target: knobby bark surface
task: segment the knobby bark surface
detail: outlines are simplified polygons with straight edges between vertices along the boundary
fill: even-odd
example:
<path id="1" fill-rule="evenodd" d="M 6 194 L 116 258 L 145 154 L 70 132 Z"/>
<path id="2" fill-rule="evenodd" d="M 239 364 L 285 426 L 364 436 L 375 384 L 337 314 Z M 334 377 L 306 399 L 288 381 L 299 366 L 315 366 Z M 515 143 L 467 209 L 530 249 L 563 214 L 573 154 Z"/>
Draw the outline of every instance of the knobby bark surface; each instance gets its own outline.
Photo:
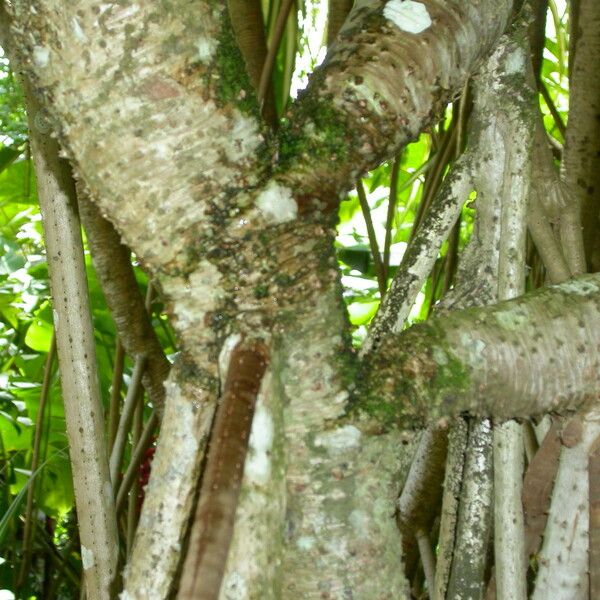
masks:
<path id="1" fill-rule="evenodd" d="M 221 598 L 339 597 L 408 598 L 408 587 L 401 568 L 401 543 L 393 516 L 406 456 L 402 449 L 409 429 L 459 413 L 510 417 L 577 408 L 597 398 L 599 371 L 594 333 L 600 325 L 600 280 L 591 276 L 495 307 L 454 313 L 402 332 L 384 330 L 361 366 L 352 352 L 333 247 L 337 201 L 359 174 L 389 157 L 432 121 L 496 44 L 510 17 L 511 1 L 422 2 L 431 22 L 419 32 L 384 16 L 385 2 L 356 3 L 328 55 L 274 139 L 262 121 L 225 8 L 206 1 L 194 2 L 194 20 L 187 13 L 189 2 L 174 0 L 170 5 L 143 0 L 131 5 L 22 0 L 9 4 L 14 45 L 32 84 L 57 121 L 59 141 L 103 213 L 156 278 L 167 301 L 184 351 L 167 380 L 165 413 L 151 479 L 121 598 L 165 598 L 173 593 L 205 447 L 218 456 L 220 440 L 209 435 L 220 388 L 228 391 L 228 365 L 240 344 L 261 344 L 271 358 L 259 389 L 231 535 L 215 529 L 216 555 L 228 556 L 220 588 Z M 274 533 L 252 553 L 244 545 L 268 531 Z M 191 545 L 186 560 L 206 568 L 199 550 Z M 230 527 L 233 514 L 218 520 Z"/>

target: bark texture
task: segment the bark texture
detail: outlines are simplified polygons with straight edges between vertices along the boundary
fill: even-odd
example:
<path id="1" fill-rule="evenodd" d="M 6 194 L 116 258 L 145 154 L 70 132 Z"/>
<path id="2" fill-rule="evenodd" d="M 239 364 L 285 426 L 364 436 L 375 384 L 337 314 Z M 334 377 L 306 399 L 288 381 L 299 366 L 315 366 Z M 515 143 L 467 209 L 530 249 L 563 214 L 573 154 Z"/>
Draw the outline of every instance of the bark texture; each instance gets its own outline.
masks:
<path id="1" fill-rule="evenodd" d="M 600 381 L 598 373 L 599 358 L 594 333 L 600 323 L 599 302 L 600 282 L 596 274 L 537 291 L 524 297 L 489 307 L 460 311 L 416 325 L 404 333 L 388 336 L 375 355 L 368 358 L 361 385 L 364 400 L 359 403 L 367 421 L 374 417 L 389 425 L 411 426 L 465 412 L 475 415 L 490 415 L 500 418 L 523 417 L 554 411 L 575 411 L 596 401 Z M 468 323 L 477 323 L 477 328 L 469 330 Z M 555 373 L 552 378 L 546 377 L 549 372 Z M 560 371 L 553 367 L 561 364 Z"/>
<path id="2" fill-rule="evenodd" d="M 114 594 L 117 582 L 118 538 L 112 486 L 109 474 L 107 449 L 103 431 L 103 412 L 96 363 L 93 327 L 91 317 L 75 186 L 69 164 L 59 157 L 58 143 L 51 137 L 51 124 L 26 85 L 29 123 L 34 162 L 38 181 L 38 193 L 43 220 L 45 241 L 53 301 L 54 324 L 61 377 L 61 382 L 77 511 L 85 590 L 89 600 L 104 600 Z"/>

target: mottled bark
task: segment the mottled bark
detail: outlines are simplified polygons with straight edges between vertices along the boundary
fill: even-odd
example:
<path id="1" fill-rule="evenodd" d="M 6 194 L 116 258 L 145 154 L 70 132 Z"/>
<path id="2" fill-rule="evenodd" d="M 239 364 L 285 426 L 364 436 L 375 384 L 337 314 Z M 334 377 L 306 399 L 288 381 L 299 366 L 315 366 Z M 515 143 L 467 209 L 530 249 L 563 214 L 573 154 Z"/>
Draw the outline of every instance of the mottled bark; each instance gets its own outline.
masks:
<path id="1" fill-rule="evenodd" d="M 430 23 L 420 32 L 406 31 L 407 23 L 383 16 L 383 2 L 356 8 L 328 59 L 294 109 L 280 135 L 275 178 L 265 182 L 274 153 L 266 147 L 249 83 L 240 77 L 239 59 L 223 9 L 206 2 L 195 3 L 196 19 L 190 19 L 184 2 L 102 6 L 83 0 L 74 7 L 50 0 L 42 3 L 20 2 L 11 5 L 16 17 L 15 37 L 39 90 L 61 122 L 61 140 L 101 206 L 139 257 L 157 274 L 185 352 L 169 380 L 165 419 L 123 598 L 166 598 L 173 590 L 173 574 L 177 570 L 219 387 L 225 380 L 217 359 L 227 340 L 250 334 L 272 348 L 273 366 L 261 390 L 263 407 L 271 407 L 272 431 L 265 442 L 255 417 L 231 543 L 221 597 L 299 597 L 355 595 L 360 598 L 407 597 L 393 512 L 403 460 L 403 435 L 392 426 L 420 424 L 458 411 L 506 416 L 577 407 L 582 395 L 596 396 L 597 376 L 598 278 L 585 279 L 497 308 L 460 313 L 385 339 L 366 362 L 364 381 L 354 373 L 332 249 L 332 214 L 342 191 L 363 171 L 414 137 L 459 89 L 503 31 L 513 2 L 423 2 Z M 242 533 L 265 532 L 268 524 L 276 533 L 264 551 L 244 555 Z M 338 422 L 353 391 L 370 415 L 365 422 Z M 564 373 L 556 371 L 556 336 L 560 338 Z M 269 512 L 260 508 L 274 500 Z M 414 406 L 400 404 L 407 396 Z"/>
<path id="2" fill-rule="evenodd" d="M 508 0 L 471 3 L 428 0 L 422 3 L 431 23 L 414 33 L 407 22 L 400 19 L 392 20 L 392 13 L 384 11 L 394 2 L 356 3 L 322 67 L 315 72 L 306 92 L 301 95 L 291 112 L 289 125 L 282 129 L 280 150 L 281 178 L 293 186 L 300 185 L 304 190 L 326 202 L 334 202 L 340 189 L 344 189 L 367 169 L 394 155 L 399 148 L 416 137 L 425 125 L 433 121 L 443 108 L 463 87 L 467 75 L 476 70 L 479 60 L 491 50 L 506 26 L 513 4 Z"/>
<path id="3" fill-rule="evenodd" d="M 434 589 L 435 569 L 431 556 L 431 541 L 428 534 L 438 513 L 442 497 L 444 473 L 448 443 L 448 433 L 445 427 L 432 426 L 426 429 L 419 438 L 415 455 L 412 460 L 409 472 L 397 502 L 397 520 L 402 536 L 404 561 L 407 566 L 411 558 L 416 554 L 417 544 L 429 589 Z"/>
<path id="4" fill-rule="evenodd" d="M 564 414 L 590 405 L 596 400 L 600 377 L 597 368 L 599 360 L 595 332 L 600 323 L 599 301 L 600 283 L 598 276 L 584 277 L 534 292 L 527 296 L 489 307 L 463 310 L 416 325 L 404 333 L 388 336 L 376 353 L 366 359 L 360 385 L 362 399 L 357 403 L 367 420 L 374 419 L 384 424 L 407 427 L 465 412 L 475 415 L 489 415 L 500 418 L 523 417 L 557 411 Z M 474 330 L 468 323 L 478 324 Z"/>
<path id="5" fill-rule="evenodd" d="M 492 461 L 492 429 L 490 421 L 485 419 L 471 422 L 470 427 L 456 529 L 456 539 L 446 597 L 474 600 L 482 598 L 485 582 L 484 578 L 492 527 L 493 484 Z"/>
<path id="6" fill-rule="evenodd" d="M 465 452 L 467 444 L 468 425 L 465 419 L 456 419 L 451 423 L 448 438 L 448 447 L 443 488 L 443 494 L 438 543 L 438 551 L 434 587 L 432 593 L 432 600 L 445 600 L 454 554 L 454 545 L 458 516 L 459 499 L 463 480 L 463 469 L 465 461 Z"/>
<path id="7" fill-rule="evenodd" d="M 568 443 L 568 447 L 563 447 L 560 457 L 560 461 L 542 547 L 538 557 L 538 570 L 534 591 L 531 597 L 534 600 L 545 600 L 549 597 L 558 600 L 583 600 L 589 598 L 588 545 L 589 514 L 588 457 L 600 432 L 600 415 L 596 409 L 574 423 L 568 441 L 563 432 L 563 443 Z"/>
<path id="8" fill-rule="evenodd" d="M 69 164 L 59 157 L 59 145 L 51 136 L 52 125 L 47 116 L 37 103 L 29 86 L 25 85 L 32 149 L 38 184 L 38 195 L 43 219 L 44 235 L 50 275 L 57 349 L 61 376 L 61 382 L 77 511 L 85 589 L 88 600 L 105 600 L 114 596 L 117 579 L 118 537 L 112 485 L 109 476 L 107 448 L 103 428 L 103 414 L 96 362 L 93 327 L 89 301 L 80 225 L 74 182 Z"/>
<path id="9" fill-rule="evenodd" d="M 577 26 L 572 32 L 575 49 L 573 65 L 570 81 L 570 102 L 569 121 L 566 133 L 562 167 L 564 171 L 564 176 L 572 191 L 573 197 L 564 219 L 568 220 L 563 237 L 568 245 L 572 243 L 579 268 L 585 270 L 585 259 L 580 256 L 581 252 L 579 235 L 583 224 L 584 245 L 588 268 L 592 271 L 600 271 L 600 80 L 597 76 L 597 70 L 600 59 L 600 4 L 595 0 L 580 0 L 579 4 Z"/>

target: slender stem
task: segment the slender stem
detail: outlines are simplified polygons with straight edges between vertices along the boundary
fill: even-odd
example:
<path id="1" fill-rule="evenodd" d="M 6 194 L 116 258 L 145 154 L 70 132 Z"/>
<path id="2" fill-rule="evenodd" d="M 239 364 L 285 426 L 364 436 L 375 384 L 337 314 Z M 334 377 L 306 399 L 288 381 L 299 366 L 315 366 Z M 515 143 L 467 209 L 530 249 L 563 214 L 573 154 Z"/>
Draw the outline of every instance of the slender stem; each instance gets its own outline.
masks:
<path id="1" fill-rule="evenodd" d="M 152 443 L 152 439 L 158 422 L 158 416 L 154 410 L 148 420 L 133 453 L 118 490 L 116 502 L 116 509 L 118 514 L 123 509 L 125 501 L 134 481 L 145 453 Z"/>
<path id="2" fill-rule="evenodd" d="M 384 267 L 381 258 L 372 219 L 364 187 L 361 180 L 357 180 L 356 187 L 359 200 L 367 228 L 368 237 L 372 255 L 381 298 L 384 297 L 386 290 L 386 281 L 384 273 Z"/>
<path id="3" fill-rule="evenodd" d="M 114 445 L 110 457 L 110 475 L 113 485 L 113 489 L 117 484 L 117 480 L 124 452 L 125 444 L 135 409 L 140 397 L 141 385 L 141 379 L 145 369 L 146 359 L 146 355 L 140 355 L 136 359 L 132 377 L 120 418 Z"/>
<path id="4" fill-rule="evenodd" d="M 129 495 L 127 518 L 126 543 L 126 548 L 127 556 L 130 557 L 135 532 L 139 516 L 138 496 L 139 488 L 139 478 L 134 477 Z M 133 421 L 131 446 L 132 450 L 131 454 L 133 455 L 140 441 L 143 425 L 143 402 L 139 402 L 136 407 L 134 414 Z"/>
<path id="5" fill-rule="evenodd" d="M 259 104 L 262 106 L 270 83 L 277 53 L 285 28 L 288 17 L 295 0 L 284 0 L 277 18 L 273 34 L 268 49 L 260 79 L 257 94 Z"/>
<path id="6" fill-rule="evenodd" d="M 543 82 L 539 82 L 539 91 L 543 98 L 552 116 L 557 127 L 564 139 L 566 132 L 566 126 L 552 99 L 546 86 Z"/>
<path id="7" fill-rule="evenodd" d="M 386 224 L 383 259 L 383 273 L 387 288 L 388 273 L 389 273 L 392 232 L 393 223 L 396 210 L 398 191 L 398 182 L 401 160 L 401 154 L 396 156 L 393 164 L 390 177 L 390 189 L 387 214 L 386 219 Z"/>
<path id="8" fill-rule="evenodd" d="M 41 388 L 35 427 L 34 433 L 33 448 L 30 470 L 33 475 L 39 467 L 41 442 L 43 429 L 43 424 L 46 406 L 49 395 L 52 368 L 56 354 L 56 337 L 53 333 L 49 351 L 45 359 L 43 380 Z M 28 573 L 34 536 L 34 524 L 36 520 L 33 513 L 34 505 L 35 491 L 37 487 L 35 481 L 29 485 L 26 504 L 21 567 L 17 582 L 17 589 L 21 588 Z"/>
<path id="9" fill-rule="evenodd" d="M 125 358 L 125 351 L 120 339 L 117 339 L 115 354 L 113 375 L 111 389 L 111 394 L 109 407 L 108 426 L 108 447 L 110 453 L 114 445 L 119 419 L 119 412 L 121 397 L 121 390 L 124 366 Z"/>
<path id="10" fill-rule="evenodd" d="M 425 576 L 427 587 L 430 592 L 435 589 L 435 560 L 430 539 L 426 531 L 422 530 L 418 530 L 416 533 L 417 542 Z"/>
<path id="11" fill-rule="evenodd" d="M 410 244 L 414 238 L 440 186 L 444 172 L 449 163 L 452 158 L 457 136 L 457 128 L 453 121 L 451 126 L 444 136 L 440 149 L 436 154 L 434 158 L 433 166 L 428 174 L 426 182 L 423 189 L 423 193 L 413 226 L 409 243 Z"/>
<path id="12" fill-rule="evenodd" d="M 112 596 L 117 562 L 117 530 L 113 499 L 105 494 L 110 484 L 102 406 L 97 369 L 94 335 L 75 186 L 70 165 L 60 157 L 58 143 L 48 132 L 39 128 L 43 113 L 29 84 L 24 81 L 25 94 L 34 162 L 38 181 L 38 195 L 42 214 L 55 318 L 56 339 L 77 509 L 82 552 L 91 562 L 84 573 L 89 600 L 103 600 Z"/>

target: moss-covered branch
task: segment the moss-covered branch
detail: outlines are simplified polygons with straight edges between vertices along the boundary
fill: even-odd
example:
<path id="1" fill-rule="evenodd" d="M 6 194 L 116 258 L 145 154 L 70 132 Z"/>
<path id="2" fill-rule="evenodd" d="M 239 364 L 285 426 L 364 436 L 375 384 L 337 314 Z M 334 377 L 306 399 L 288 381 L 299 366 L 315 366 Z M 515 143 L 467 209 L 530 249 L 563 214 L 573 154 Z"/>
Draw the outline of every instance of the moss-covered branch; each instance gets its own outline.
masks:
<path id="1" fill-rule="evenodd" d="M 600 325 L 600 275 L 589 275 L 489 307 L 463 310 L 419 324 L 402 333 L 390 336 L 364 361 L 356 408 L 365 420 L 371 419 L 379 426 L 413 427 L 461 413 L 499 418 L 534 416 L 553 411 L 564 413 L 582 408 L 597 400 L 600 383 L 600 356 L 596 333 Z"/>
<path id="2" fill-rule="evenodd" d="M 307 90 L 298 100 L 281 132 L 280 165 L 287 180 L 310 194 L 331 200 L 361 173 L 392 155 L 421 131 L 463 87 L 466 77 L 477 68 L 478 60 L 487 55 L 497 42 L 508 21 L 513 3 L 507 0 L 474 2 L 427 0 L 416 2 L 387 1 L 389 2 L 357 3 L 343 26 L 322 67 L 315 72 Z"/>

